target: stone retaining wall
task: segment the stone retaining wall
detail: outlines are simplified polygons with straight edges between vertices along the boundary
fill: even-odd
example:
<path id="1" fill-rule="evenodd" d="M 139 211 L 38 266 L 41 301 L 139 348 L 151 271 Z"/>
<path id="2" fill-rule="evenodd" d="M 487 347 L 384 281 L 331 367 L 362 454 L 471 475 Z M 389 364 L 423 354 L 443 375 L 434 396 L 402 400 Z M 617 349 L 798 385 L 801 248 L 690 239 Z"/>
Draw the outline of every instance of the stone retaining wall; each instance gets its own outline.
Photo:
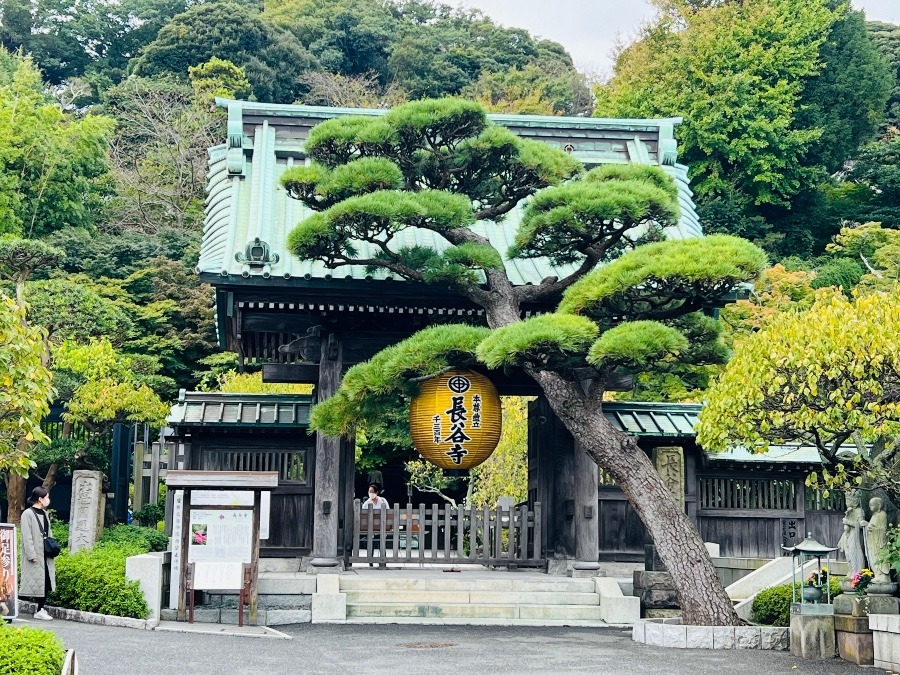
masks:
<path id="1" fill-rule="evenodd" d="M 761 626 L 722 627 L 718 626 L 682 626 L 680 617 L 667 619 L 643 619 L 636 622 L 633 627 L 632 638 L 635 642 L 656 646 L 684 649 L 754 649 L 786 651 L 789 645 L 788 628 Z"/>
<path id="2" fill-rule="evenodd" d="M 900 671 L 900 615 L 869 614 L 869 628 L 873 631 L 874 663 L 875 668 L 885 669 L 893 672 Z"/>

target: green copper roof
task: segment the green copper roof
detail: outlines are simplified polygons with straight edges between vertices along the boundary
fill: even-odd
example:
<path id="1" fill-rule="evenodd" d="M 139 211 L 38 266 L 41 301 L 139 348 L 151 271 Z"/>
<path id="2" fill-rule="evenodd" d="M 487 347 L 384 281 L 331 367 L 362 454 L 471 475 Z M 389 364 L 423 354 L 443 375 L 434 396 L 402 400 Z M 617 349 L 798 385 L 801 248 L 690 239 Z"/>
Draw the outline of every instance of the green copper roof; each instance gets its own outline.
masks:
<path id="1" fill-rule="evenodd" d="M 603 404 L 603 412 L 609 422 L 622 432 L 637 436 L 683 438 L 695 438 L 694 428 L 703 405 L 698 404 L 676 403 L 608 402 Z M 820 464 L 821 460 L 816 447 L 790 444 L 788 445 L 771 445 L 766 453 L 755 453 L 743 447 L 734 447 L 722 452 L 704 452 L 709 462 L 738 462 L 750 464 L 764 464 L 768 463 L 787 464 Z"/>
<path id="2" fill-rule="evenodd" d="M 172 408 L 166 422 L 171 427 L 255 427 L 278 428 L 307 428 L 309 423 L 309 414 L 312 400 L 310 396 L 297 395 L 245 394 L 231 394 L 200 392 L 186 392 L 182 390 L 179 395 L 179 400 Z"/>
<path id="3" fill-rule="evenodd" d="M 331 270 L 320 263 L 298 260 L 286 250 L 286 237 L 296 224 L 310 213 L 301 203 L 288 197 L 278 180 L 288 168 L 305 162 L 304 143 L 310 128 L 324 119 L 351 114 L 381 115 L 387 111 L 252 103 L 219 99 L 217 104 L 228 109 L 228 142 L 210 149 L 205 226 L 197 271 L 228 278 L 253 277 L 295 279 L 378 279 L 393 278 L 386 271 L 368 273 L 363 266 L 344 266 Z M 677 151 L 673 133 L 681 118 L 640 120 L 497 115 L 489 117 L 521 136 L 544 141 L 568 151 L 589 166 L 606 163 L 660 163 L 677 181 L 680 194 L 681 218 L 678 225 L 667 229 L 669 237 L 682 238 L 702 235 L 688 184 L 687 167 L 676 163 Z M 563 276 L 569 268 L 555 268 L 546 259 L 506 260 L 507 270 L 514 284 L 534 284 L 549 276 Z M 502 224 L 483 222 L 475 227 L 503 254 L 515 236 L 522 209 L 511 213 Z M 410 230 L 398 234 L 393 243 L 398 246 L 417 244 L 443 249 L 448 244 L 434 232 Z M 249 248 L 257 239 L 269 249 L 260 264 L 247 264 Z M 360 245 L 360 255 L 367 255 L 367 245 Z"/>

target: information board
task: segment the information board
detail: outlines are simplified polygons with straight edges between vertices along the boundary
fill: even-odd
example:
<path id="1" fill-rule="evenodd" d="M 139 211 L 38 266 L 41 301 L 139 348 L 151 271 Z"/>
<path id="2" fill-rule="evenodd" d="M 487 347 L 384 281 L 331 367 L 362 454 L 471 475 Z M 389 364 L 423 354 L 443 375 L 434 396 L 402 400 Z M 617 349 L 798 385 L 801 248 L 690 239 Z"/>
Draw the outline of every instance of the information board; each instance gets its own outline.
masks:
<path id="1" fill-rule="evenodd" d="M 189 539 L 188 562 L 235 562 L 252 563 L 253 526 L 253 509 L 231 509 L 227 510 L 209 509 L 192 509 L 189 518 Z"/>
<path id="2" fill-rule="evenodd" d="M 17 551 L 16 526 L 3 523 L 0 527 L 0 617 L 7 620 L 16 619 L 18 614 L 17 579 Z"/>

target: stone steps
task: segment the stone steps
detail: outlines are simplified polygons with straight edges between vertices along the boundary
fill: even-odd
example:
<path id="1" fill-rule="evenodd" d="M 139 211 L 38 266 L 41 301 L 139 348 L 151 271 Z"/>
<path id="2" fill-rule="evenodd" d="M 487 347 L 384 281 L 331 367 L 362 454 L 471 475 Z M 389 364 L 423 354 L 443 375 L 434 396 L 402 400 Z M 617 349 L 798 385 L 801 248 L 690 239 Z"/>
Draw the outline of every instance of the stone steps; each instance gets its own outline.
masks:
<path id="1" fill-rule="evenodd" d="M 600 622 L 600 606 L 544 604 L 539 605 L 480 603 L 476 604 L 464 603 L 430 603 L 408 602 L 347 603 L 347 618 L 376 617 L 384 618 L 481 619 L 521 619 L 567 621 L 575 620 Z"/>
<path id="2" fill-rule="evenodd" d="M 535 593 L 596 593 L 594 579 L 549 578 L 545 580 L 469 578 L 455 578 L 450 575 L 439 578 L 389 578 L 370 576 L 340 575 L 340 592 L 359 591 L 415 591 L 496 592 Z M 499 572 L 498 576 L 506 573 Z"/>
<path id="3" fill-rule="evenodd" d="M 511 619 L 479 618 L 475 617 L 463 618 L 442 617 L 438 618 L 422 617 L 348 617 L 345 624 L 370 625 L 376 624 L 413 625 L 441 625 L 492 626 L 532 626 L 545 627 L 549 626 L 572 627 L 601 628 L 610 628 L 610 625 L 601 621 L 570 619 Z"/>
<path id="4" fill-rule="evenodd" d="M 606 626 L 601 619 L 600 597 L 594 579 L 553 578 L 519 578 L 507 573 L 497 573 L 491 576 L 454 575 L 393 577 L 385 575 L 342 575 L 339 580 L 340 592 L 346 595 L 347 623 L 397 623 L 463 625 L 513 625 Z"/>
<path id="5" fill-rule="evenodd" d="M 590 606 L 599 605 L 599 596 L 595 593 L 496 591 L 456 590 L 433 591 L 429 590 L 346 590 L 348 605 L 382 603 L 452 604 L 543 605 L 559 605 Z"/>

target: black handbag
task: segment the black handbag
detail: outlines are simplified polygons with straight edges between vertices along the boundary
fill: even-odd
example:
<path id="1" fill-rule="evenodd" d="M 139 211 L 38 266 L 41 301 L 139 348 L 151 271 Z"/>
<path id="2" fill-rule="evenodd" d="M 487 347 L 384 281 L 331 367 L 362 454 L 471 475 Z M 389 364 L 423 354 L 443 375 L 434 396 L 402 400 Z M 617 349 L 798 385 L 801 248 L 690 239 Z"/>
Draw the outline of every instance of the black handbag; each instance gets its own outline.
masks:
<path id="1" fill-rule="evenodd" d="M 46 519 L 46 514 L 42 514 L 40 515 L 33 509 L 38 521 L 39 529 L 43 536 L 44 550 L 46 558 L 55 558 L 60 554 L 62 547 L 59 541 L 52 537 L 48 536 L 48 529 L 43 526 L 47 523 L 42 519 L 41 515 Z"/>

